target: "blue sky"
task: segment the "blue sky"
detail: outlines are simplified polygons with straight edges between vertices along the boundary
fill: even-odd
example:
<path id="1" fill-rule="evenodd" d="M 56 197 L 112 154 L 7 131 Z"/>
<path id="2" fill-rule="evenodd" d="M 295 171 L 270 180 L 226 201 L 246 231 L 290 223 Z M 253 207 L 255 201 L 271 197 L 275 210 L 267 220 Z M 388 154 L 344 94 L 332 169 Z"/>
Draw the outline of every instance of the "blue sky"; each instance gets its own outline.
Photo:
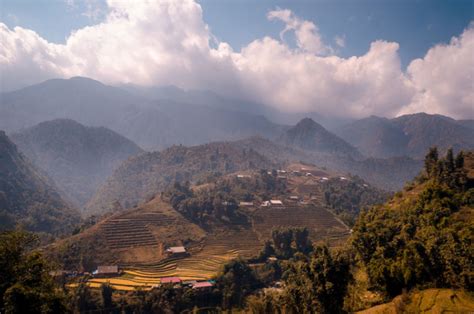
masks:
<path id="1" fill-rule="evenodd" d="M 474 1 L 466 0 L 441 1 L 437 0 L 410 0 L 392 1 L 362 0 L 358 1 L 340 0 L 311 1 L 307 0 L 198 0 L 203 9 L 204 20 L 209 26 L 212 32 L 219 40 L 229 42 L 234 49 L 238 50 L 253 40 L 267 35 L 277 38 L 282 24 L 265 19 L 267 12 L 276 8 L 291 9 L 296 15 L 317 25 L 325 42 L 333 43 L 335 35 L 345 38 L 345 47 L 339 49 L 338 54 L 344 57 L 355 55 L 361 55 L 366 52 L 371 42 L 378 39 L 398 42 L 400 46 L 399 54 L 405 67 L 412 59 L 422 57 L 430 47 L 438 43 L 448 43 L 451 37 L 459 35 L 468 25 L 473 18 Z M 67 0 L 0 0 L 1 20 L 10 27 L 17 25 L 34 30 L 51 42 L 63 43 L 72 30 L 96 24 L 104 17 L 102 13 L 95 17 L 86 16 L 88 11 L 87 4 L 103 9 L 107 8 L 103 0 L 76 1 L 74 6 L 67 5 Z"/>

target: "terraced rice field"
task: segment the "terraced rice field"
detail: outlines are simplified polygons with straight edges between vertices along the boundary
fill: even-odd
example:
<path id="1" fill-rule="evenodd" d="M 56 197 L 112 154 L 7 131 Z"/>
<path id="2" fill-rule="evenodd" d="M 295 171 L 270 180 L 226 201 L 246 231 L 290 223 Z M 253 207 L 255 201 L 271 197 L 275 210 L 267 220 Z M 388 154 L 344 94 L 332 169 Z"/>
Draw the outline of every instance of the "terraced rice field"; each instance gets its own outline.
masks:
<path id="1" fill-rule="evenodd" d="M 310 232 L 310 237 L 317 240 L 334 238 L 338 239 L 347 236 L 349 231 L 347 227 L 335 218 L 333 214 L 321 207 L 310 205 L 296 205 L 294 206 L 273 207 L 265 208 L 261 208 L 255 212 L 253 219 L 253 227 L 258 234 L 261 240 L 269 239 L 273 228 L 284 227 L 307 227 Z"/>
<path id="2" fill-rule="evenodd" d="M 95 278 L 88 281 L 89 286 L 96 288 L 108 281 L 115 289 L 126 291 L 133 290 L 137 288 L 145 289 L 150 289 L 155 285 L 160 284 L 163 277 L 178 277 L 182 280 L 207 280 L 216 276 L 223 266 L 225 264 L 239 256 L 248 257 L 252 256 L 261 249 L 261 245 L 257 238 L 256 234 L 251 230 L 246 230 L 246 232 L 241 232 L 220 237 L 209 237 L 205 242 L 202 249 L 189 257 L 179 259 L 171 258 L 155 262 L 147 263 L 125 265 L 121 265 L 124 270 L 124 275 L 116 278 Z"/>
<path id="3" fill-rule="evenodd" d="M 158 213 L 148 212 L 143 212 L 138 215 L 124 215 L 108 220 L 102 225 L 109 248 L 114 249 L 120 249 L 133 247 L 157 245 L 157 242 L 155 238 L 148 228 L 148 226 L 163 226 L 175 224 L 178 219 Z"/>

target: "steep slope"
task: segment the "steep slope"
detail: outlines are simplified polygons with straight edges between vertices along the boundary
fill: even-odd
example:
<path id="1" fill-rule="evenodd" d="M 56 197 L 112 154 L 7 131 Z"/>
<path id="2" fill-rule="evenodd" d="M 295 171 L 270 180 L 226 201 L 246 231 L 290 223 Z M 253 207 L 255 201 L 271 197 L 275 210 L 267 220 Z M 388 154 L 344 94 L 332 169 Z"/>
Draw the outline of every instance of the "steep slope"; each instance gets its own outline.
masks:
<path id="1" fill-rule="evenodd" d="M 383 205 L 373 207 L 359 216 L 352 235 L 352 246 L 357 253 L 369 278 L 370 288 L 383 294 L 388 297 L 394 297 L 405 291 L 429 287 L 438 288 L 455 288 L 472 289 L 472 278 L 474 254 L 471 244 L 474 236 L 472 221 L 474 213 L 474 203 L 472 197 L 474 190 L 474 179 L 472 172 L 474 153 L 465 153 L 454 156 L 450 150 L 444 158 L 438 158 L 437 152 L 431 150 L 425 159 L 425 168 L 413 182 Z"/>
<path id="2" fill-rule="evenodd" d="M 327 153 L 339 156 L 349 156 L 355 158 L 360 158 L 361 156 L 359 152 L 353 147 L 342 139 L 328 131 L 323 127 L 310 118 L 305 118 L 293 127 L 288 130 L 280 137 L 279 141 L 288 146 L 296 147 L 305 150 L 323 153 Z"/>
<path id="3" fill-rule="evenodd" d="M 77 206 L 83 206 L 93 195 L 98 186 L 111 174 L 113 169 L 129 157 L 144 152 L 135 143 L 109 129 L 101 127 L 86 127 L 72 120 L 64 119 L 59 119 L 51 121 L 44 122 L 15 134 L 11 134 L 11 138 L 22 152 L 37 166 L 45 171 Z"/>
<path id="4" fill-rule="evenodd" d="M 439 115 L 431 115 L 424 113 L 402 116 L 392 120 L 404 131 L 410 139 L 407 145 L 407 152 L 410 157 L 422 158 L 428 149 L 433 146 L 437 146 L 443 154 L 450 146 L 456 151 L 464 149 L 474 149 L 474 130 L 461 125 L 457 121 L 447 117 Z"/>
<path id="5" fill-rule="evenodd" d="M 441 152 L 445 152 L 448 148 L 452 147 L 456 151 L 463 149 L 470 149 L 474 148 L 474 131 L 472 120 L 463 120 L 457 121 L 448 117 L 440 115 L 432 115 L 424 113 L 418 113 L 416 114 L 406 115 L 393 119 L 382 118 L 374 116 L 356 121 L 339 128 L 336 133 L 344 139 L 356 147 L 364 154 L 371 157 L 380 158 L 386 158 L 404 156 L 408 156 L 412 158 L 421 159 L 431 146 L 437 146 Z"/>
<path id="6" fill-rule="evenodd" d="M 31 165 L 29 161 L 19 153 L 16 147 L 9 139 L 3 131 L 0 131 L 0 229 L 11 229 L 17 226 L 24 228 L 31 231 L 58 234 L 70 232 L 74 225 L 79 221 L 79 214 L 74 210 L 63 200 L 50 181 Z"/>
<path id="7" fill-rule="evenodd" d="M 441 289 L 426 289 L 397 297 L 388 303 L 382 304 L 356 313 L 359 314 L 373 314 L 394 313 L 398 313 L 402 312 L 407 313 L 418 313 L 422 314 L 435 313 L 470 313 L 474 312 L 474 297 L 469 293 L 463 290 Z"/>
<path id="8" fill-rule="evenodd" d="M 337 132 L 337 134 L 360 150 L 364 155 L 369 156 L 383 158 L 398 156 L 402 156 L 406 154 L 406 147 L 409 141 L 409 139 L 402 129 L 400 129 L 396 123 L 388 119 L 374 116 L 355 121 L 340 128 Z"/>
<path id="9" fill-rule="evenodd" d="M 160 152 L 147 153 L 131 158 L 123 163 L 101 187 L 87 205 L 87 212 L 93 214 L 107 211 L 116 200 L 124 207 L 130 207 L 146 200 L 175 182 L 204 180 L 215 175 L 250 169 L 270 168 L 275 164 L 252 149 L 243 149 L 231 143 L 219 142 L 191 147 L 175 146 Z"/>
<path id="10" fill-rule="evenodd" d="M 109 128 L 125 136 L 144 148 L 150 150 L 163 149 L 175 144 L 192 145 L 202 144 L 210 141 L 236 139 L 254 135 L 270 137 L 278 136 L 284 127 L 273 123 L 261 116 L 236 110 L 230 106 L 217 107 L 210 104 L 188 104 L 165 99 L 157 100 L 130 93 L 120 88 L 105 85 L 97 81 L 85 78 L 76 77 L 67 80 L 59 79 L 51 80 L 13 92 L 0 94 L 0 128 L 10 132 L 18 131 L 23 128 L 31 127 L 41 122 L 61 118 L 72 119 L 87 126 L 101 126 Z"/>

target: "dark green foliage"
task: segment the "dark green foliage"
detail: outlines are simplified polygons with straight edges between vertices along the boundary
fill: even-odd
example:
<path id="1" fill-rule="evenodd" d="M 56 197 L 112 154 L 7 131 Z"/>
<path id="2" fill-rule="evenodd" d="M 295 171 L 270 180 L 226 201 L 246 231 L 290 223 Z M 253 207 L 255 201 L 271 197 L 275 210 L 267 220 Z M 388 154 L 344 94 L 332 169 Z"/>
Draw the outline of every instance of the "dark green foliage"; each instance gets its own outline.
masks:
<path id="1" fill-rule="evenodd" d="M 75 311 L 81 313 L 96 310 L 101 307 L 97 304 L 100 303 L 96 299 L 91 290 L 85 283 L 80 283 L 71 293 L 69 297 L 69 307 Z"/>
<path id="2" fill-rule="evenodd" d="M 373 187 L 365 183 L 363 180 L 356 176 L 357 177 L 351 177 L 350 180 L 341 180 L 338 178 L 332 178 L 323 184 L 322 187 L 326 204 L 333 209 L 333 210 L 347 225 L 352 226 L 360 211 L 364 208 L 383 203 L 388 199 L 389 193 Z"/>
<path id="3" fill-rule="evenodd" d="M 239 210 L 238 203 L 241 201 L 251 201 L 256 199 L 269 199 L 271 195 L 282 193 L 286 190 L 286 182 L 277 178 L 276 174 L 268 174 L 266 170 L 262 170 L 260 174 L 241 180 L 234 176 L 230 178 L 210 179 L 210 186 L 203 189 L 199 189 L 195 191 L 191 190 L 189 182 L 183 183 L 175 182 L 172 188 L 162 194 L 164 198 L 168 199 L 173 207 L 175 209 L 191 220 L 203 226 L 208 226 L 214 222 L 235 223 L 248 224 L 248 219 L 247 214 Z"/>
<path id="4" fill-rule="evenodd" d="M 11 313 L 57 313 L 65 311 L 65 299 L 63 294 L 58 290 L 49 274 L 51 268 L 39 253 L 30 250 L 37 244 L 38 239 L 34 236 L 30 234 L 22 232 L 13 231 L 0 233 L 0 312 Z"/>
<path id="5" fill-rule="evenodd" d="M 343 300 L 346 294 L 347 288 L 350 278 L 350 260 L 347 254 L 339 252 L 332 256 L 326 246 L 317 246 L 309 258 L 302 257 L 295 261 L 290 262 L 283 276 L 285 283 L 284 298 L 286 311 L 292 313 L 338 313 L 342 311 Z"/>
<path id="6" fill-rule="evenodd" d="M 370 281 L 373 287 L 391 296 L 399 295 L 403 289 L 431 286 L 473 289 L 474 253 L 472 246 L 474 231 L 472 223 L 463 219 L 462 215 L 472 215 L 473 204 L 471 196 L 472 190 L 464 169 L 459 167 L 463 165 L 462 153 L 455 158 L 449 149 L 446 158 L 438 159 L 437 149 L 431 149 L 425 160 L 425 173 L 421 186 L 417 186 L 418 193 L 413 197 L 406 196 L 398 199 L 397 205 L 389 204 L 373 208 L 361 215 L 354 229 L 353 246 L 366 266 Z"/>
<path id="7" fill-rule="evenodd" d="M 309 232 L 307 228 L 300 228 L 295 227 L 291 228 L 286 228 L 274 229 L 271 234 L 272 240 L 266 242 L 263 249 L 258 258 L 261 261 L 273 255 L 281 259 L 288 259 L 294 256 L 294 254 L 299 253 L 306 255 L 312 251 L 313 247 L 309 237 Z"/>
<path id="8" fill-rule="evenodd" d="M 229 309 L 233 307 L 242 307 L 244 304 L 244 298 L 261 286 L 261 285 L 252 269 L 242 260 L 234 260 L 224 266 L 224 269 L 222 273 L 216 280 L 216 287 L 222 295 L 222 307 L 225 309 Z"/>
<path id="9" fill-rule="evenodd" d="M 108 284 L 102 284 L 100 288 L 101 292 L 102 301 L 102 305 L 104 309 L 112 309 L 113 307 L 112 295 L 114 289 Z"/>

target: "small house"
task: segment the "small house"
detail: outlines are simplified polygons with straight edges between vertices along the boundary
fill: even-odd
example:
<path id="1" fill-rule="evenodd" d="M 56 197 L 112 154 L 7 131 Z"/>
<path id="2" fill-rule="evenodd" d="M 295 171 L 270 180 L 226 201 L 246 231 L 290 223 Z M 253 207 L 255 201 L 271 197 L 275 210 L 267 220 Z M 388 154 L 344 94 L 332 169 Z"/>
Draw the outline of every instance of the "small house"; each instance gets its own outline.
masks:
<path id="1" fill-rule="evenodd" d="M 237 174 L 237 178 L 242 179 L 247 178 L 251 178 L 251 175 L 243 174 Z"/>
<path id="2" fill-rule="evenodd" d="M 299 197 L 294 195 L 293 196 L 289 196 L 289 199 L 293 201 L 298 201 L 299 199 Z"/>
<path id="3" fill-rule="evenodd" d="M 109 277 L 118 276 L 119 274 L 119 269 L 117 265 L 113 265 L 107 266 L 102 265 L 97 267 L 97 271 L 96 269 L 92 274 L 95 276 L 93 277 Z"/>
<path id="4" fill-rule="evenodd" d="M 244 207 L 250 207 L 254 205 L 253 202 L 241 202 L 240 201 L 239 206 Z"/>
<path id="5" fill-rule="evenodd" d="M 201 289 L 212 288 L 213 286 L 213 284 L 212 283 L 208 281 L 203 281 L 205 282 L 196 282 L 196 283 L 192 285 L 192 289 Z"/>
<path id="6" fill-rule="evenodd" d="M 170 248 L 166 249 L 166 253 L 171 257 L 184 257 L 188 255 L 189 255 L 185 247 L 181 246 L 176 246 L 178 247 L 168 247 Z"/>
<path id="7" fill-rule="evenodd" d="M 282 206 L 283 204 L 281 200 L 270 200 L 270 205 L 275 206 Z"/>

